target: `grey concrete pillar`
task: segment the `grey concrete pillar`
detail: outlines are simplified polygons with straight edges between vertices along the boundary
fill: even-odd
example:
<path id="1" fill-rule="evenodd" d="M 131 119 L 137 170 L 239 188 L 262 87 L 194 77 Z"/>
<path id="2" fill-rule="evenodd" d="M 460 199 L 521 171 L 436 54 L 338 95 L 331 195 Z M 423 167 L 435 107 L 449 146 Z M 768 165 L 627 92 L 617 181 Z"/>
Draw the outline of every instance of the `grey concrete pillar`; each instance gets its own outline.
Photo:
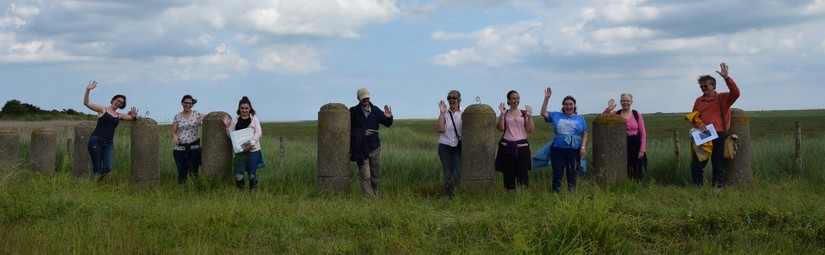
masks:
<path id="1" fill-rule="evenodd" d="M 56 165 L 56 134 L 54 130 L 46 128 L 36 128 L 32 130 L 29 154 L 29 160 L 33 171 L 42 173 L 46 175 L 50 175 L 54 174 Z"/>
<path id="2" fill-rule="evenodd" d="M 600 114 L 594 119 L 591 130 L 592 152 L 591 156 L 593 164 L 589 171 L 592 170 L 595 177 L 596 182 L 601 185 L 609 185 L 621 181 L 627 180 L 627 147 L 626 124 L 624 118 L 618 115 L 612 114 Z"/>
<path id="3" fill-rule="evenodd" d="M 725 185 L 736 185 L 749 186 L 752 180 L 751 167 L 750 142 L 750 129 L 749 118 L 743 109 L 732 108 L 730 112 L 731 116 L 730 128 L 727 133 L 729 135 L 737 134 L 738 138 L 738 143 L 739 149 L 734 159 L 725 160 Z"/>
<path id="4" fill-rule="evenodd" d="M 74 127 L 74 140 L 72 160 L 72 175 L 76 177 L 85 178 L 92 176 L 93 168 L 90 156 L 87 149 L 89 138 L 95 127 L 96 122 L 90 121 L 81 123 Z"/>
<path id="5" fill-rule="evenodd" d="M 350 188 L 351 176 L 349 155 L 351 124 L 350 114 L 347 106 L 340 103 L 328 103 L 320 108 L 318 113 L 317 160 L 317 186 L 320 192 L 326 190 L 341 193 L 350 193 Z"/>
<path id="6" fill-rule="evenodd" d="M 494 109 L 485 104 L 472 104 L 466 108 L 462 114 L 462 153 L 459 185 L 464 187 L 490 189 L 494 186 L 495 166 L 495 161 L 498 139 L 496 125 L 496 115 Z"/>
<path id="7" fill-rule="evenodd" d="M 9 163 L 17 163 L 19 160 L 19 153 L 20 139 L 18 131 L 15 129 L 4 129 L 0 131 L 0 161 L 5 161 Z"/>
<path id="8" fill-rule="evenodd" d="M 231 116 L 225 112 L 210 112 L 203 118 L 202 129 L 202 140 L 201 144 L 202 158 L 200 178 L 205 178 L 215 180 L 233 180 L 232 173 L 232 156 L 233 156 L 230 139 L 227 134 L 225 125 L 223 119 Z"/>
<path id="9" fill-rule="evenodd" d="M 151 185 L 160 185 L 160 162 L 159 127 L 156 121 L 150 118 L 143 118 L 133 123 L 131 131 L 131 176 L 134 183 L 140 185 L 146 184 Z"/>

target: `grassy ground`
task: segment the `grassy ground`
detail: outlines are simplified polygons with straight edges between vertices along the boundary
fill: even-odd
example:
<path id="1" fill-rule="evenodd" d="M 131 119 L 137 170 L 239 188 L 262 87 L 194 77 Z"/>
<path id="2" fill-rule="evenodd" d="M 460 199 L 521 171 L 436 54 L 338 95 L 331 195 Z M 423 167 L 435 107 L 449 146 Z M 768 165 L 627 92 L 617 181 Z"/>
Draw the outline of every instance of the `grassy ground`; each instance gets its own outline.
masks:
<path id="1" fill-rule="evenodd" d="M 679 114 L 651 114 L 645 116 L 651 133 L 650 150 L 651 166 L 644 183 L 625 183 L 599 188 L 585 175 L 576 191 L 553 194 L 548 192 L 550 172 L 546 169 L 531 172 L 531 186 L 510 197 L 498 188 L 488 191 L 461 190 L 454 200 L 441 199 L 441 170 L 435 150 L 437 139 L 432 120 L 398 120 L 392 128 L 382 129 L 385 169 L 380 198 L 362 199 L 354 179 L 348 196 L 317 193 L 315 186 L 315 122 L 265 124 L 263 144 L 269 167 L 262 169 L 260 191 L 253 193 L 235 190 L 230 183 L 190 183 L 183 187 L 175 184 L 176 173 L 170 153 L 161 154 L 162 185 L 154 188 L 129 184 L 128 127 L 118 128 L 114 173 L 102 184 L 70 177 L 65 164 L 56 176 L 43 176 L 26 170 L 25 161 L 0 165 L 0 253 L 253 253 L 345 253 L 349 254 L 538 253 L 578 254 L 582 253 L 705 254 L 733 253 L 738 254 L 825 254 L 825 209 L 818 204 L 825 199 L 825 161 L 819 158 L 825 151 L 823 111 L 751 112 L 753 186 L 730 187 L 721 192 L 688 187 L 688 167 L 674 168 L 672 129 L 687 129 Z M 805 138 L 803 171 L 794 170 L 792 128 L 796 120 L 801 121 Z M 540 125 L 530 138 L 533 147 L 540 146 L 551 137 L 549 126 Z M 279 135 L 286 138 L 287 157 L 281 162 L 277 153 Z M 160 134 L 162 152 L 171 150 L 167 131 Z M 683 136 L 683 152 L 687 152 L 687 138 Z M 496 185 L 503 183 L 498 175 Z"/>

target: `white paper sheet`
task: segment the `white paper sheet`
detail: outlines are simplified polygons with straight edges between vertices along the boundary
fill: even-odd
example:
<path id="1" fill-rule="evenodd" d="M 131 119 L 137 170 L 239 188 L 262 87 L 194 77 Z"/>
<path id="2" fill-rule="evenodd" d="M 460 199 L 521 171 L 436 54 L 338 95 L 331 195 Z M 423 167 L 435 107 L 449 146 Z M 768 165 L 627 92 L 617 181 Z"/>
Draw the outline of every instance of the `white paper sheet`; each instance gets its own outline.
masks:
<path id="1" fill-rule="evenodd" d="M 247 128 L 230 132 L 230 139 L 232 144 L 233 152 L 235 153 L 239 153 L 244 151 L 244 144 L 252 139 L 254 131 L 252 127 Z"/>
<path id="2" fill-rule="evenodd" d="M 718 134 L 715 130 L 713 124 L 710 124 L 706 126 L 706 131 L 703 132 L 697 129 L 692 129 L 691 134 L 693 138 L 696 145 L 698 146 L 714 139 L 718 138 Z"/>

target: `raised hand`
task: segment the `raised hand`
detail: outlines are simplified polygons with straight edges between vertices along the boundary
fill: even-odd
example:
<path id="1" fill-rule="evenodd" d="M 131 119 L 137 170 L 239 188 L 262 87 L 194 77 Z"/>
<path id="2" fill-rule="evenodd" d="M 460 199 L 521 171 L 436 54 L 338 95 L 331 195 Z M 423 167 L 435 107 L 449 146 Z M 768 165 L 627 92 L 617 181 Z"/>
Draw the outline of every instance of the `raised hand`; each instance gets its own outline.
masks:
<path id="1" fill-rule="evenodd" d="M 549 87 L 547 87 L 545 91 L 545 98 L 550 98 L 552 94 L 552 89 Z"/>
<path id="2" fill-rule="evenodd" d="M 384 108 L 384 113 L 385 117 L 389 118 L 393 116 L 392 113 L 391 107 L 387 105 L 385 105 Z"/>
<path id="3" fill-rule="evenodd" d="M 715 71 L 724 78 L 727 78 L 729 75 L 729 69 L 727 65 L 724 62 L 720 64 L 720 71 Z"/>
<path id="4" fill-rule="evenodd" d="M 606 107 L 610 110 L 608 111 L 613 111 L 615 108 L 616 107 L 615 100 L 611 98 L 608 102 L 608 106 Z"/>
<path id="5" fill-rule="evenodd" d="M 528 105 L 526 105 L 525 108 L 525 112 L 527 117 L 532 117 L 532 107 Z"/>
<path id="6" fill-rule="evenodd" d="M 92 89 L 96 88 L 97 84 L 97 82 L 93 80 L 89 82 L 86 89 L 88 90 L 92 90 Z"/>
<path id="7" fill-rule="evenodd" d="M 447 109 L 447 107 L 444 101 L 442 99 L 439 103 L 439 108 L 441 113 L 446 113 Z"/>
<path id="8" fill-rule="evenodd" d="M 506 113 L 507 110 L 506 109 L 504 103 L 500 103 L 499 105 L 499 109 L 502 115 Z"/>
<path id="9" fill-rule="evenodd" d="M 130 115 L 133 119 L 137 119 L 138 113 L 138 109 L 135 107 L 131 107 L 130 112 L 129 110 L 128 115 Z"/>

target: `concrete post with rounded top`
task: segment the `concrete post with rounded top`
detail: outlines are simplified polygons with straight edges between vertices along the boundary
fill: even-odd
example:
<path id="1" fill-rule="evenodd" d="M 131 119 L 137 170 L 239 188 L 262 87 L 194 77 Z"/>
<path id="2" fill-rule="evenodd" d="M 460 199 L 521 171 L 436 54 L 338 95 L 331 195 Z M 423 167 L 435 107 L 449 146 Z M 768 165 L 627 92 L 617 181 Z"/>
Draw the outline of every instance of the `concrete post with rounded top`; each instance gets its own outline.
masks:
<path id="1" fill-rule="evenodd" d="M 496 114 L 492 107 L 485 104 L 472 104 L 466 108 L 462 114 L 462 130 L 461 167 L 459 175 L 459 185 L 464 187 L 490 189 L 494 186 L 495 166 L 495 160 L 497 148 Z"/>
<path id="2" fill-rule="evenodd" d="M 18 131 L 14 129 L 4 129 L 0 131 L 0 161 L 4 161 L 8 163 L 17 163 L 19 160 L 19 155 L 20 137 Z"/>
<path id="3" fill-rule="evenodd" d="M 750 140 L 750 129 L 749 118 L 743 109 L 731 108 L 730 115 L 730 127 L 727 133 L 728 136 L 735 134 L 738 138 L 737 140 L 738 146 L 738 151 L 736 155 L 733 159 L 728 159 L 724 160 L 725 164 L 725 185 L 734 185 L 749 186 L 752 180 L 751 169 Z"/>
<path id="4" fill-rule="evenodd" d="M 200 178 L 204 178 L 216 180 L 232 180 L 232 148 L 230 139 L 227 134 L 224 119 L 230 117 L 229 113 L 217 111 L 219 112 L 211 112 L 204 116 L 202 126 L 202 144 L 201 142 L 202 158 L 201 173 Z"/>
<path id="5" fill-rule="evenodd" d="M 36 128 L 32 130 L 29 156 L 31 167 L 33 171 L 42 173 L 46 175 L 51 175 L 55 173 L 56 159 L 56 134 L 54 130 L 46 128 Z"/>
<path id="6" fill-rule="evenodd" d="M 591 131 L 592 143 L 592 169 L 596 182 L 601 185 L 607 185 L 627 180 L 627 149 L 626 126 L 625 119 L 618 115 L 612 114 L 599 114 L 593 122 Z"/>
<path id="7" fill-rule="evenodd" d="M 93 168 L 91 160 L 91 157 L 88 152 L 88 146 L 89 138 L 95 127 L 96 123 L 91 121 L 85 121 L 74 127 L 74 139 L 72 161 L 72 175 L 76 177 L 84 178 L 92 176 Z"/>
<path id="8" fill-rule="evenodd" d="M 350 143 L 351 121 L 349 111 L 346 105 L 339 103 L 328 103 L 320 108 L 318 115 L 317 160 L 317 186 L 320 192 L 327 190 L 340 193 L 349 193 L 351 176 L 349 154 Z"/>
<path id="9" fill-rule="evenodd" d="M 134 183 L 140 185 L 146 184 L 151 185 L 156 185 L 160 184 L 160 164 L 159 127 L 156 121 L 150 118 L 141 118 L 133 123 L 131 131 L 131 176 Z"/>

